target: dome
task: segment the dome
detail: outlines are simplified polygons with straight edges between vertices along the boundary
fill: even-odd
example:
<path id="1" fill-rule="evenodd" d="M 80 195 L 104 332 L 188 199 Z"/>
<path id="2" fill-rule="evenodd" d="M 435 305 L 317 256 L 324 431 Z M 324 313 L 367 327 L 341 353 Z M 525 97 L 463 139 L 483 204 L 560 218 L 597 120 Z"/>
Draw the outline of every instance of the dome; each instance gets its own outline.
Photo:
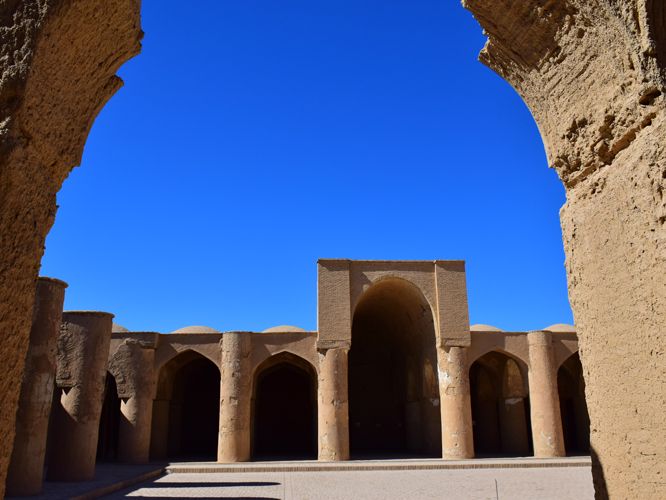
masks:
<path id="1" fill-rule="evenodd" d="M 193 325 L 194 326 L 189 326 L 178 329 L 170 332 L 176 334 L 205 334 L 222 333 L 217 330 L 207 326 Z"/>
<path id="2" fill-rule="evenodd" d="M 494 326 L 485 324 L 475 324 L 470 327 L 471 332 L 472 331 L 491 332 L 501 332 L 504 331 Z"/>
<path id="3" fill-rule="evenodd" d="M 555 324 L 545 328 L 544 330 L 552 332 L 576 333 L 576 328 L 572 325 L 566 324 Z"/>
<path id="4" fill-rule="evenodd" d="M 262 334 L 263 333 L 276 333 L 297 332 L 305 332 L 307 331 L 297 326 L 289 325 L 279 325 L 263 330 Z"/>
<path id="5" fill-rule="evenodd" d="M 123 326 L 118 324 L 114 322 L 113 324 L 112 322 L 112 333 L 125 333 L 129 332 L 129 330 Z"/>

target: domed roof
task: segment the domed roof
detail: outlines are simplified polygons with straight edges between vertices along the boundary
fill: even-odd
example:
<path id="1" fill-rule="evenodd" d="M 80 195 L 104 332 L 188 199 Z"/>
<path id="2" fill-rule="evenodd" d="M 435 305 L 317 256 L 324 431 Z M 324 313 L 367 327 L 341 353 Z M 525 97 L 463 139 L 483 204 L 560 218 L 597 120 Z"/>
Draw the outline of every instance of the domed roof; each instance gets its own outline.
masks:
<path id="1" fill-rule="evenodd" d="M 296 332 L 305 332 L 307 331 L 297 326 L 289 325 L 279 325 L 263 330 L 262 334 L 263 333 L 275 333 Z"/>
<path id="2" fill-rule="evenodd" d="M 545 328 L 544 330 L 554 332 L 575 332 L 576 330 L 574 326 L 573 325 L 565 324 L 555 324 Z"/>
<path id="3" fill-rule="evenodd" d="M 494 332 L 500 332 L 504 331 L 494 326 L 485 324 L 473 324 L 475 325 L 471 325 L 470 330 L 473 331 Z"/>
<path id="4" fill-rule="evenodd" d="M 112 333 L 124 333 L 129 332 L 129 330 L 123 326 L 118 324 L 114 322 L 113 324 L 112 322 Z"/>
<path id="5" fill-rule="evenodd" d="M 222 333 L 217 330 L 207 326 L 193 325 L 194 326 L 189 326 L 178 329 L 170 332 L 176 334 L 203 334 Z"/>

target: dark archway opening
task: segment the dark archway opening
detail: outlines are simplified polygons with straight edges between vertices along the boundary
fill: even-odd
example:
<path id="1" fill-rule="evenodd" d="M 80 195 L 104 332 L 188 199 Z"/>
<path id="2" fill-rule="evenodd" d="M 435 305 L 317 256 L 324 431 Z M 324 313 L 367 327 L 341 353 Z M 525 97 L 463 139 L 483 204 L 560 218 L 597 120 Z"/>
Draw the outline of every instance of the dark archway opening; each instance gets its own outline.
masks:
<path id="1" fill-rule="evenodd" d="M 219 413 L 220 373 L 218 368 L 210 361 L 202 357 L 198 357 L 187 364 L 179 370 L 175 377 L 170 407 L 169 426 L 169 456 L 175 458 L 186 458 L 215 459 L 217 455 L 217 446 Z"/>
<path id="2" fill-rule="evenodd" d="M 151 458 L 157 460 L 171 459 L 186 460 L 215 460 L 217 455 L 220 385 L 220 371 L 214 363 L 200 354 L 193 351 L 185 351 L 174 358 L 161 368 L 158 379 L 157 392 L 153 407 L 153 417 L 151 433 Z"/>
<path id="3" fill-rule="evenodd" d="M 121 414 L 120 409 L 121 401 L 118 395 L 116 381 L 112 374 L 107 372 L 105 384 L 104 397 L 99 426 L 97 453 L 97 462 L 112 462 L 118 459 L 119 430 Z"/>
<path id="4" fill-rule="evenodd" d="M 349 405 L 350 449 L 352 458 L 403 456 L 441 456 L 441 424 L 435 327 L 430 306 L 419 290 L 407 281 L 392 278 L 380 281 L 369 288 L 361 298 L 354 312 L 352 331 L 352 341 L 349 357 Z"/>
<path id="5" fill-rule="evenodd" d="M 561 416 L 566 451 L 567 455 L 586 455 L 590 453 L 590 422 L 585 397 L 585 386 L 583 376 L 582 367 L 578 353 L 574 353 L 559 369 L 557 377 Z"/>
<path id="6" fill-rule="evenodd" d="M 287 459 L 317 459 L 317 426 L 316 375 L 308 363 L 294 356 L 278 356 L 280 361 L 269 360 L 268 366 L 258 369 L 254 382 L 252 442 L 252 456 L 254 460 Z"/>
<path id="7" fill-rule="evenodd" d="M 530 429 L 529 400 L 525 372 L 514 359 L 499 352 L 490 352 L 474 362 L 470 369 L 470 384 L 475 456 L 528 456 L 532 454 L 532 445 Z"/>

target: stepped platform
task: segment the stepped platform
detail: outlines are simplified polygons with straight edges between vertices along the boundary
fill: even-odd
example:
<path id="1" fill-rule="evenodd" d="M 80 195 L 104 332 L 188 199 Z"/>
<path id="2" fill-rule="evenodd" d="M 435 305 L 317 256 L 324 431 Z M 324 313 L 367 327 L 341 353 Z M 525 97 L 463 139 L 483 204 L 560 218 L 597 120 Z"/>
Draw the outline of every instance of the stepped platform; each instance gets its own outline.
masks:
<path id="1" fill-rule="evenodd" d="M 313 460 L 299 461 L 262 461 L 224 464 L 212 462 L 193 462 L 171 463 L 165 467 L 165 472 L 169 474 L 190 473 L 261 473 L 284 472 L 325 472 L 358 471 L 423 470 L 490 469 L 535 468 L 590 467 L 592 459 L 588 456 L 545 459 L 529 457 L 515 458 L 483 458 L 464 460 L 421 459 L 388 459 L 354 460 L 338 462 L 321 462 Z"/>

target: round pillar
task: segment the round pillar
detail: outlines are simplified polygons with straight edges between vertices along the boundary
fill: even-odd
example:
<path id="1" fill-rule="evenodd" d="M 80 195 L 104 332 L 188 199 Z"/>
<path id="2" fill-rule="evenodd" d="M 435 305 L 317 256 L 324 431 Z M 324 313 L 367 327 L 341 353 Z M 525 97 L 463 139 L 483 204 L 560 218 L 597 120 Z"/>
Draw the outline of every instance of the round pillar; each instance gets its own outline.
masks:
<path id="1" fill-rule="evenodd" d="M 241 462 L 250 460 L 251 377 L 249 361 L 250 345 L 250 334 L 239 332 L 231 332 L 223 334 L 221 360 L 220 411 L 218 445 L 218 462 Z"/>
<path id="2" fill-rule="evenodd" d="M 323 461 L 337 461 L 350 460 L 349 436 L 348 393 L 348 347 L 319 350 L 318 406 L 318 460 Z"/>
<path id="3" fill-rule="evenodd" d="M 90 480 L 94 477 L 100 415 L 103 402 L 105 381 L 108 359 L 113 315 L 105 312 L 65 312 L 58 341 L 58 364 L 56 382 L 58 387 L 62 390 L 59 401 L 52 410 L 52 424 L 47 479 L 59 481 L 81 481 Z"/>
<path id="4" fill-rule="evenodd" d="M 136 464 L 143 464 L 148 463 L 149 459 L 153 400 L 149 397 L 133 396 L 121 401 L 121 416 L 119 432 L 118 457 L 121 462 Z"/>
<path id="5" fill-rule="evenodd" d="M 61 321 L 66 283 L 52 278 L 38 278 L 28 352 L 22 384 L 16 421 L 16 434 L 6 484 L 6 492 L 8 496 L 22 496 L 39 494 L 42 490 L 43 474 L 49 418 L 51 409 L 56 368 L 56 344 Z"/>
<path id="6" fill-rule="evenodd" d="M 466 347 L 454 347 L 438 348 L 440 368 L 439 382 L 440 390 L 442 433 L 442 454 L 444 459 L 465 459 L 474 457 L 470 389 Z"/>
<path id="7" fill-rule="evenodd" d="M 558 457 L 565 456 L 556 370 L 554 359 L 551 333 L 546 331 L 534 331 L 528 333 L 529 361 L 529 385 L 533 444 L 535 457 Z"/>
<path id="8" fill-rule="evenodd" d="M 118 457 L 121 462 L 136 464 L 141 464 L 149 462 L 154 392 L 155 388 L 154 378 L 154 345 L 128 338 L 121 343 L 109 364 L 109 369 L 114 375 L 118 383 L 118 394 L 121 399 L 120 409 L 121 413 L 119 432 Z"/>

